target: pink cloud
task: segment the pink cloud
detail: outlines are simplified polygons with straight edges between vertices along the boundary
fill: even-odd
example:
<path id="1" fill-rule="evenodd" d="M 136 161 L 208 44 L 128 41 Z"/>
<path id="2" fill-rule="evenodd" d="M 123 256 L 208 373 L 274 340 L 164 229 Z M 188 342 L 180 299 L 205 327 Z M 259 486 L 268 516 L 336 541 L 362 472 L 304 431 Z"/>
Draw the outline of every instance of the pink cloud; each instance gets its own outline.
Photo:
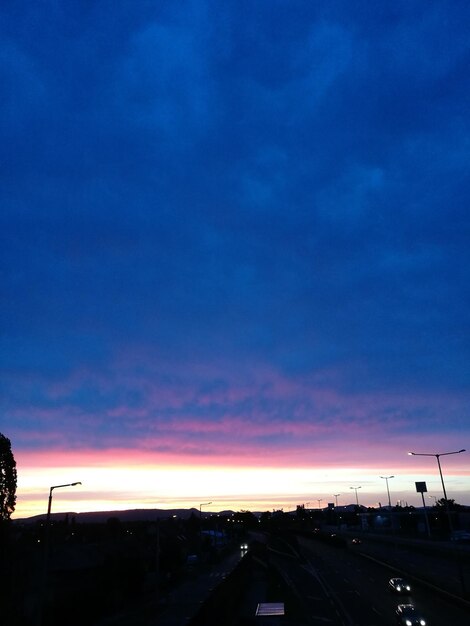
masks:
<path id="1" fill-rule="evenodd" d="M 189 463 L 242 466 L 282 465 L 288 467 L 398 464 L 402 467 L 411 467 L 405 451 L 418 446 L 427 450 L 459 446 L 462 433 L 447 428 L 444 436 L 434 432 L 442 427 L 442 415 L 451 415 L 455 424 L 468 404 L 468 398 L 454 395 L 410 393 L 398 395 L 389 392 L 345 393 L 334 387 L 335 371 L 291 379 L 270 368 L 260 368 L 249 364 L 236 369 L 222 360 L 208 364 L 179 363 L 177 370 L 148 351 L 134 348 L 121 355 L 107 369 L 92 373 L 85 369 L 77 370 L 64 381 L 46 386 L 44 394 L 52 401 L 51 406 L 24 406 L 11 411 L 12 427 L 9 434 L 24 454 L 33 447 L 44 448 L 42 463 L 65 454 L 69 460 L 108 459 L 110 463 L 138 462 L 181 464 Z M 79 403 L 80 391 L 88 384 L 97 389 L 103 402 L 91 408 Z M 27 415 L 29 424 L 36 420 L 35 432 L 22 427 L 22 415 Z M 127 391 L 138 396 L 137 402 L 126 401 Z M 422 467 L 415 461 L 414 468 Z"/>

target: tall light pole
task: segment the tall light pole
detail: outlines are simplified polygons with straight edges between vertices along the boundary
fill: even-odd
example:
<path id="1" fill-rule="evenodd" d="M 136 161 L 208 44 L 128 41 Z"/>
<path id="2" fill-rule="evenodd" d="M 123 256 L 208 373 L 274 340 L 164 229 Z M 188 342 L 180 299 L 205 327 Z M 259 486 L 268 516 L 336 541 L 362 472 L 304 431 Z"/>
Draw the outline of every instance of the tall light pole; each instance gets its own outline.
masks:
<path id="1" fill-rule="evenodd" d="M 361 488 L 361 486 L 357 486 L 357 487 L 352 486 L 349 488 L 355 490 L 356 498 L 356 502 L 357 506 L 359 506 L 357 490 Z"/>
<path id="2" fill-rule="evenodd" d="M 447 496 L 443 476 L 440 461 L 440 457 L 448 455 L 458 454 L 467 451 L 464 449 L 460 449 L 462 450 L 457 451 L 442 453 L 422 453 L 408 452 L 408 455 L 419 456 L 432 456 L 436 458 L 439 470 L 444 496 L 445 501 L 447 504 Z"/>
<path id="3" fill-rule="evenodd" d="M 388 480 L 394 478 L 394 475 L 390 475 L 392 476 L 380 476 L 380 478 L 385 480 L 386 482 L 388 497 L 388 502 L 390 509 L 391 507 L 391 503 L 390 492 L 389 487 Z"/>
<path id="4" fill-rule="evenodd" d="M 49 555 L 50 520 L 51 514 L 53 491 L 55 489 L 75 486 L 83 484 L 79 481 L 71 483 L 51 486 L 49 492 L 47 512 L 44 531 L 43 567 L 40 588 L 40 593 L 37 612 L 37 624 L 42 624 L 42 613 L 44 597 L 46 592 L 47 584 L 48 565 Z"/>
<path id="5" fill-rule="evenodd" d="M 321 505 L 322 499 L 317 499 L 318 504 L 319 506 L 319 510 L 321 507 Z"/>
<path id="6" fill-rule="evenodd" d="M 338 507 L 338 497 L 342 494 L 333 494 L 333 495 L 335 498 L 335 507 Z"/>
<path id="7" fill-rule="evenodd" d="M 203 506 L 207 506 L 212 504 L 212 502 L 205 502 L 207 503 L 202 503 L 199 505 L 200 515 L 200 519 L 202 519 L 202 508 Z"/>
<path id="8" fill-rule="evenodd" d="M 212 502 L 205 502 L 207 503 L 202 503 L 199 505 L 200 519 L 200 534 L 199 532 L 200 540 L 200 550 L 202 553 L 202 507 L 205 506 L 212 504 Z"/>
<path id="9" fill-rule="evenodd" d="M 462 450 L 443 453 L 422 453 L 408 452 L 409 455 L 418 456 L 432 456 L 436 458 L 437 462 L 442 485 L 444 496 L 444 501 L 448 518 L 449 530 L 450 535 L 452 536 L 453 530 L 452 520 L 450 512 L 442 471 L 440 461 L 440 457 L 443 456 L 458 454 L 467 451 L 464 449 L 460 449 Z"/>
<path id="10" fill-rule="evenodd" d="M 50 519 L 51 513 L 52 500 L 53 492 L 54 489 L 67 487 L 81 485 L 82 483 L 78 481 L 79 482 L 75 482 L 66 484 L 51 486 L 50 489 L 49 493 L 48 506 L 46 520 L 46 531 L 49 526 Z"/>

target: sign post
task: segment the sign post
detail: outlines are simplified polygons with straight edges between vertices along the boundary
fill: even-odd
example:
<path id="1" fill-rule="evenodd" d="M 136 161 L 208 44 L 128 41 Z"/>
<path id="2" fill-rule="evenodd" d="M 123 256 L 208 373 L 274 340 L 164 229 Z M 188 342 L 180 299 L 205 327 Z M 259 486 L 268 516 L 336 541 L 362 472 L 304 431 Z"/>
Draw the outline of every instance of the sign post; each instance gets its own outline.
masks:
<path id="1" fill-rule="evenodd" d="M 427 512 L 424 496 L 424 493 L 428 492 L 427 491 L 427 489 L 426 482 L 415 482 L 416 490 L 416 492 L 421 493 L 424 512 L 425 520 L 427 531 L 428 536 L 430 539 L 431 535 L 430 528 Z"/>

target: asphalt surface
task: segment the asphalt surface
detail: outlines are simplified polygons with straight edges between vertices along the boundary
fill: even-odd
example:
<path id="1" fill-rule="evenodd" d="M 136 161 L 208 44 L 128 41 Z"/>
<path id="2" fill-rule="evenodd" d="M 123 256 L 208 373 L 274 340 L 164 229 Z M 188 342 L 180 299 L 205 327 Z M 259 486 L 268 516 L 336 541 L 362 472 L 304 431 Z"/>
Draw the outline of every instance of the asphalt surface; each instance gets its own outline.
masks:
<path id="1" fill-rule="evenodd" d="M 286 626 L 396 626 L 395 610 L 398 604 L 412 602 L 427 619 L 428 626 L 448 626 L 452 624 L 470 624 L 470 603 L 462 601 L 470 582 L 470 555 L 456 545 L 443 546 L 444 550 L 433 554 L 399 542 L 379 542 L 364 537 L 361 544 L 340 548 L 315 539 L 297 537 L 291 541 L 272 537 L 263 555 L 250 559 L 250 567 L 237 601 L 237 612 L 225 618 L 220 614 L 221 624 L 240 625 L 261 623 L 265 626 L 276 623 Z M 217 564 L 194 571 L 193 575 L 164 596 L 149 598 L 147 602 L 124 615 L 104 622 L 99 626 L 188 626 L 214 591 L 238 564 L 244 553 L 238 550 Z M 272 622 L 268 619 L 254 617 L 258 602 L 273 601 L 268 592 L 268 580 L 273 570 L 284 583 L 275 601 L 286 601 L 286 616 Z M 389 577 L 406 574 L 414 588 L 411 596 L 395 596 L 388 588 Z M 251 538 L 267 540 L 263 535 Z M 214 615 L 214 623 L 219 623 Z"/>
<path id="2" fill-rule="evenodd" d="M 183 582 L 175 586 L 170 592 L 151 595 L 137 607 L 123 613 L 118 616 L 114 616 L 100 622 L 99 626 L 185 626 L 197 613 L 202 605 L 208 598 L 217 586 L 223 583 L 226 577 L 236 566 L 244 555 L 241 550 L 236 550 L 218 563 L 194 568 Z"/>
<path id="3" fill-rule="evenodd" d="M 346 549 L 329 546 L 317 541 L 302 539 L 299 542 L 299 550 L 307 563 L 305 569 L 311 576 L 321 579 L 331 601 L 338 610 L 338 619 L 335 623 L 341 626 L 394 626 L 396 622 L 395 610 L 399 603 L 412 603 L 419 609 L 430 626 L 448 626 L 452 624 L 469 624 L 470 604 L 466 606 L 458 600 L 456 596 L 448 594 L 433 584 L 411 577 L 412 593 L 408 596 L 395 595 L 388 589 L 388 580 L 393 576 L 405 574 L 410 558 L 410 552 L 403 568 L 388 565 L 385 560 L 380 560 L 368 554 L 364 545 L 354 546 Z M 434 583 L 438 582 L 441 560 L 435 558 L 433 562 L 432 575 Z M 320 624 L 319 620 L 313 619 L 313 610 L 310 624 Z M 431 561 L 427 559 L 428 566 Z"/>

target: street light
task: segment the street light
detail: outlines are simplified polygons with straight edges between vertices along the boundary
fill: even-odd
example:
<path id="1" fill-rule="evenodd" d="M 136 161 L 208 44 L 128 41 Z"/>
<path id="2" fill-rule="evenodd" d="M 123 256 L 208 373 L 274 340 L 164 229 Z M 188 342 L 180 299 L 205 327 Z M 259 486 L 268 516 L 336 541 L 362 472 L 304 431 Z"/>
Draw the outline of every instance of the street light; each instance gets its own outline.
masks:
<path id="1" fill-rule="evenodd" d="M 40 582 L 40 591 L 39 600 L 37 608 L 37 623 L 42 624 L 43 600 L 45 595 L 47 584 L 48 565 L 49 555 L 49 546 L 50 524 L 53 490 L 55 489 L 75 486 L 83 484 L 79 481 L 71 483 L 51 486 L 49 492 L 48 505 L 44 531 L 43 565 L 41 581 Z"/>
<path id="2" fill-rule="evenodd" d="M 200 515 L 200 520 L 202 517 L 202 508 L 203 506 L 207 506 L 212 504 L 212 502 L 205 502 L 207 503 L 202 503 L 199 505 Z"/>
<path id="3" fill-rule="evenodd" d="M 460 449 L 462 450 L 457 451 L 442 453 L 422 453 L 408 452 L 408 455 L 419 456 L 432 456 L 436 458 L 439 470 L 442 485 L 444 497 L 447 504 L 447 496 L 444 482 L 443 477 L 441 466 L 439 458 L 442 456 L 457 454 L 467 451 L 464 449 Z"/>
<path id="4" fill-rule="evenodd" d="M 357 490 L 361 488 L 361 486 L 356 486 L 358 487 L 351 486 L 350 489 L 354 489 L 355 490 L 356 498 L 356 502 L 357 506 L 359 506 Z"/>
<path id="5" fill-rule="evenodd" d="M 81 485 L 82 483 L 78 481 L 79 482 L 76 482 L 60 485 L 51 486 L 50 489 L 48 502 L 48 506 L 46 520 L 46 529 L 48 528 L 51 514 L 52 498 L 52 493 L 54 489 L 67 487 Z"/>
<path id="6" fill-rule="evenodd" d="M 212 502 L 205 502 L 207 503 L 202 503 L 199 505 L 200 517 L 199 537 L 200 545 L 200 551 L 202 554 L 202 507 L 205 506 L 212 504 Z"/>
<path id="7" fill-rule="evenodd" d="M 333 495 L 335 498 L 335 505 L 337 508 L 338 504 L 338 496 L 342 495 L 340 494 L 333 494 Z"/>
<path id="8" fill-rule="evenodd" d="M 394 475 L 393 475 L 385 477 L 386 476 L 380 476 L 380 478 L 385 480 L 386 482 L 388 497 L 388 502 L 390 509 L 391 507 L 391 503 L 390 492 L 388 482 L 389 479 L 394 478 Z"/>
<path id="9" fill-rule="evenodd" d="M 321 507 L 321 505 L 322 499 L 317 499 L 319 506 L 319 510 Z"/>
<path id="10" fill-rule="evenodd" d="M 453 527 L 452 520 L 444 482 L 440 461 L 440 456 L 443 456 L 457 454 L 467 451 L 464 449 L 460 449 L 462 450 L 443 453 L 422 453 L 408 452 L 409 455 L 418 456 L 433 456 L 436 458 L 438 466 L 444 495 L 444 499 L 446 511 L 448 519 L 449 529 L 450 534 L 452 537 Z"/>

